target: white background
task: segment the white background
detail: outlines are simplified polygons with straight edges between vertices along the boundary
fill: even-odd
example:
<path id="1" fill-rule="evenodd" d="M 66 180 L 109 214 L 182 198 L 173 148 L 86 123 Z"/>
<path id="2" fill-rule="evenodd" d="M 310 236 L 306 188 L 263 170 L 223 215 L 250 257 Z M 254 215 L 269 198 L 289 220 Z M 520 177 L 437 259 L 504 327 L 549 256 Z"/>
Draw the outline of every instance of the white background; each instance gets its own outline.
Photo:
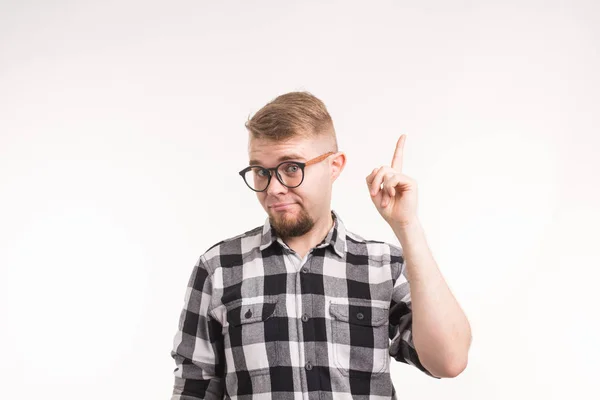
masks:
<path id="1" fill-rule="evenodd" d="M 308 90 L 324 101 L 333 117 L 341 150 L 347 152 L 347 167 L 334 186 L 333 204 L 350 230 L 368 238 L 397 242 L 371 202 L 364 179 L 375 167 L 390 163 L 397 137 L 406 132 L 404 172 L 419 183 L 419 215 L 439 267 L 471 321 L 474 338 L 467 370 L 456 379 L 433 380 L 411 366 L 393 363 L 394 384 L 404 399 L 598 399 L 598 304 L 600 200 L 599 122 L 600 88 L 600 5 L 595 1 L 313 2 L 247 1 L 1 1 L 0 9 L 0 399 L 169 399 L 174 365 L 170 352 L 189 275 L 198 256 L 214 243 L 263 224 L 266 214 L 236 173 L 247 164 L 246 119 L 274 97 L 292 90 Z"/>

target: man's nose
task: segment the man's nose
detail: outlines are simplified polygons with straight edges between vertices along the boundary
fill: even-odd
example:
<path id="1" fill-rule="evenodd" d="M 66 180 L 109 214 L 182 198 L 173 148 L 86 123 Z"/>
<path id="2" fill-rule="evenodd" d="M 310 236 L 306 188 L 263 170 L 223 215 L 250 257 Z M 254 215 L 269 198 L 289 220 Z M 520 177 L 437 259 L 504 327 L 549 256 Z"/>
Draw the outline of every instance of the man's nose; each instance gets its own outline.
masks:
<path id="1" fill-rule="evenodd" d="M 271 180 L 267 189 L 267 192 L 269 195 L 273 195 L 287 192 L 288 188 L 281 183 L 275 174 L 272 175 Z"/>

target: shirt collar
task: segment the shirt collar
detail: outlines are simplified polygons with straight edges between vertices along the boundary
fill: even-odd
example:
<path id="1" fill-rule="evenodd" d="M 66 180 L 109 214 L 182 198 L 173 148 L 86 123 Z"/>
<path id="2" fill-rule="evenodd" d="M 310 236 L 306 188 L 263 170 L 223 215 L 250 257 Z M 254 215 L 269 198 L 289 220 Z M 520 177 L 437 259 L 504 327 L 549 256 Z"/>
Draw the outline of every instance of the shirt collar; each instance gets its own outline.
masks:
<path id="1" fill-rule="evenodd" d="M 317 248 L 331 246 L 340 257 L 344 257 L 347 248 L 346 241 L 346 230 L 343 222 L 338 213 L 333 210 L 330 210 L 334 219 L 334 224 L 324 239 L 319 245 L 315 246 Z M 286 247 L 288 246 L 277 236 L 276 232 L 271 225 L 268 217 L 267 217 L 263 226 L 260 249 L 262 251 L 277 241 L 277 242 Z"/>

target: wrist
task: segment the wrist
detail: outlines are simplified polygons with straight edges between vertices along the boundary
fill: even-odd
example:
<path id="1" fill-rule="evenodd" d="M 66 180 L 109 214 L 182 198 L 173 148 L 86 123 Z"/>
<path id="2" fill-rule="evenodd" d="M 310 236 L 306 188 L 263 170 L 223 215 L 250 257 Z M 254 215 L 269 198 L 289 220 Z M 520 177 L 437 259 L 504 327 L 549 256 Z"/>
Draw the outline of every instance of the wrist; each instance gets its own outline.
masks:
<path id="1" fill-rule="evenodd" d="M 396 232 L 409 230 L 420 226 L 420 221 L 417 216 L 415 216 L 403 221 L 391 221 L 390 224 L 391 228 Z"/>

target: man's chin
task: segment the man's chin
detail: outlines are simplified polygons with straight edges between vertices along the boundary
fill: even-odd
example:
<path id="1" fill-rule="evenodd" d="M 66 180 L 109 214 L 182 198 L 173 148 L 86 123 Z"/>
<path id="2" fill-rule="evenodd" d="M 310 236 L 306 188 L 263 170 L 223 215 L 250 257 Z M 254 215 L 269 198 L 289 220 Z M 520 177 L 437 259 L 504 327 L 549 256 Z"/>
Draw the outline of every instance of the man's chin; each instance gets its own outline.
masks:
<path id="1" fill-rule="evenodd" d="M 283 225 L 288 226 L 292 226 L 296 224 L 297 222 L 297 218 L 293 213 L 287 212 L 284 212 L 280 213 L 275 213 L 277 214 L 271 216 L 271 220 L 275 223 L 276 226 L 281 226 Z"/>
<path id="2" fill-rule="evenodd" d="M 279 236 L 288 237 L 294 237 L 303 235 L 311 230 L 314 224 L 308 216 L 304 215 L 298 215 L 293 212 L 286 212 L 284 213 L 278 213 L 274 216 L 270 216 L 271 224 Z"/>

